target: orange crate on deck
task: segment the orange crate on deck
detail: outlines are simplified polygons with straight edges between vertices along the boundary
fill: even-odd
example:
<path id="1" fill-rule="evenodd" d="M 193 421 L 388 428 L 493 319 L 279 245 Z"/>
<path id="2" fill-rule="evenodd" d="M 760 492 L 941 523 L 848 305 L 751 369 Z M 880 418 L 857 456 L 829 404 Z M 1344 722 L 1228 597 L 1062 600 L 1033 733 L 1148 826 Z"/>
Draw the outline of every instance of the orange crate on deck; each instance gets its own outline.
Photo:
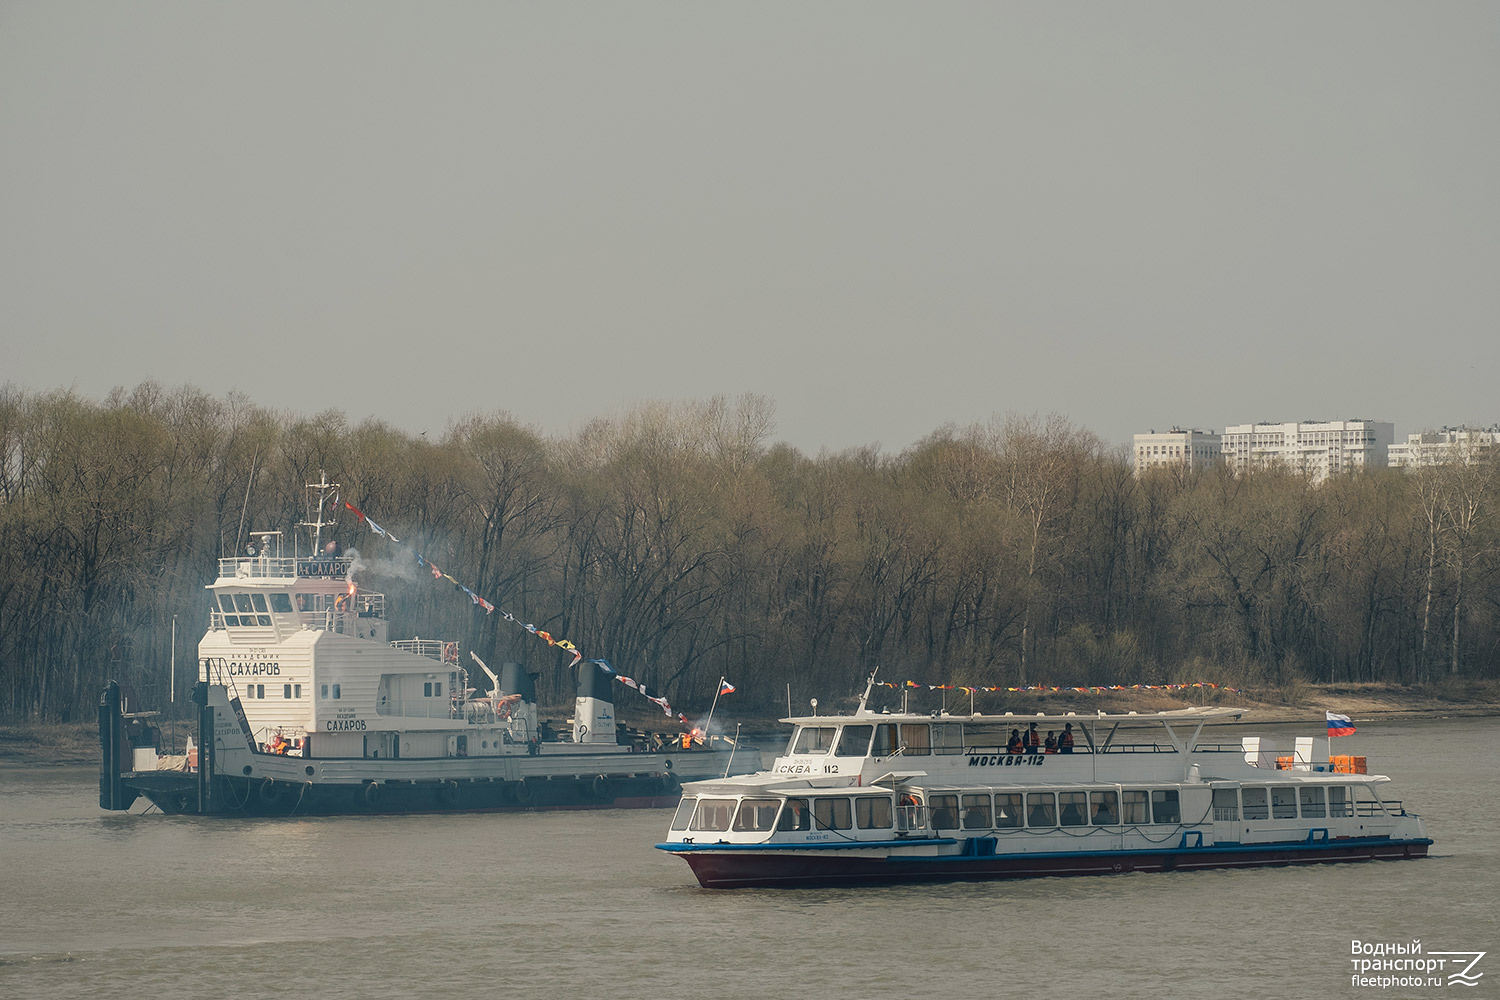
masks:
<path id="1" fill-rule="evenodd" d="M 1294 756 L 1278 756 L 1276 759 L 1276 768 L 1279 770 L 1288 770 L 1292 769 L 1294 761 Z"/>
<path id="2" fill-rule="evenodd" d="M 1337 755 L 1329 757 L 1335 773 L 1366 774 L 1366 757 L 1360 756 Z"/>

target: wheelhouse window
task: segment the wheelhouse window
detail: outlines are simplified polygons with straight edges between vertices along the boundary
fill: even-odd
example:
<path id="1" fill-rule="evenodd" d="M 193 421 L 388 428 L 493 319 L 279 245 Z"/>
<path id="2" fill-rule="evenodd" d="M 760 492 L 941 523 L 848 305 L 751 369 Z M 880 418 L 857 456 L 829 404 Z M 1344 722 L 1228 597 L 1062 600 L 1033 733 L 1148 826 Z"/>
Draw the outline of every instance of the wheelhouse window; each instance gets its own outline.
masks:
<path id="1" fill-rule="evenodd" d="M 1143 790 L 1127 790 L 1122 793 L 1122 823 L 1129 825 L 1141 825 L 1149 822 L 1148 807 L 1148 794 Z"/>
<path id="2" fill-rule="evenodd" d="M 1353 816 L 1352 800 L 1348 787 L 1340 786 L 1332 786 L 1327 789 L 1328 795 L 1328 816 L 1336 818 Z"/>
<path id="3" fill-rule="evenodd" d="M 1271 790 L 1272 819 L 1293 819 L 1297 818 L 1296 793 L 1296 788 L 1292 786 L 1274 786 Z"/>
<path id="4" fill-rule="evenodd" d="M 1023 806 L 1023 799 L 1021 793 L 995 793 L 994 798 L 994 827 L 999 828 L 1019 828 L 1023 826 L 1024 817 Z"/>
<path id="5" fill-rule="evenodd" d="M 1086 805 L 1087 794 L 1083 791 L 1058 793 L 1058 801 L 1060 821 L 1060 825 L 1069 827 L 1076 826 L 1083 826 L 1088 824 Z"/>
<path id="6" fill-rule="evenodd" d="M 1057 815 L 1054 793 L 1048 792 L 1029 793 L 1026 800 L 1027 804 L 1027 827 L 1053 827 L 1057 825 L 1056 819 Z"/>
<path id="7" fill-rule="evenodd" d="M 1152 810 L 1152 821 L 1156 824 L 1175 824 L 1180 822 L 1181 817 L 1179 803 L 1179 793 L 1175 788 L 1166 790 L 1155 790 L 1151 792 Z"/>
<path id="8" fill-rule="evenodd" d="M 889 829 L 893 822 L 892 800 L 886 796 L 874 797 L 865 796 L 855 800 L 855 814 L 857 826 L 861 829 Z"/>
<path id="9" fill-rule="evenodd" d="M 799 729 L 794 740 L 792 753 L 797 754 L 827 754 L 831 747 L 835 732 L 834 727 L 818 727 L 806 726 Z"/>
<path id="10" fill-rule="evenodd" d="M 1246 787 L 1241 789 L 1241 797 L 1244 820 L 1264 820 L 1269 818 L 1268 799 L 1268 790 L 1264 787 Z"/>
<path id="11" fill-rule="evenodd" d="M 815 828 L 821 830 L 845 830 L 852 828 L 852 819 L 849 799 L 844 797 L 820 797 L 812 800 Z"/>
<path id="12" fill-rule="evenodd" d="M 716 832 L 729 830 L 731 819 L 735 809 L 735 799 L 704 798 L 699 800 L 691 826 L 692 831 L 703 831 Z"/>
<path id="13" fill-rule="evenodd" d="M 777 799 L 743 799 L 734 818 L 733 830 L 743 832 L 766 832 L 773 829 L 779 803 Z"/>
<path id="14" fill-rule="evenodd" d="M 777 829 L 783 831 L 806 831 L 810 829 L 810 812 L 807 800 L 802 798 L 791 798 L 786 800 L 777 823 Z"/>
<path id="15" fill-rule="evenodd" d="M 901 724 L 900 729 L 901 744 L 904 748 L 904 754 L 911 756 L 923 756 L 931 754 L 931 737 L 928 724 Z"/>
<path id="16" fill-rule="evenodd" d="M 861 757 L 865 756 L 869 748 L 874 727 L 870 725 L 847 725 L 841 730 L 838 743 L 835 752 L 835 756 L 850 757 Z"/>
<path id="17" fill-rule="evenodd" d="M 1117 793 L 1113 791 L 1094 791 L 1090 793 L 1091 822 L 1095 825 L 1109 826 L 1119 824 L 1119 813 L 1117 799 Z"/>
<path id="18" fill-rule="evenodd" d="M 292 605 L 290 596 L 282 592 L 270 594 L 271 607 L 274 612 L 280 614 L 288 614 L 292 613 Z"/>
<path id="19" fill-rule="evenodd" d="M 892 755 L 899 745 L 898 728 L 894 723 L 884 723 L 875 726 L 875 735 L 871 749 L 871 755 L 879 757 Z"/>
<path id="20" fill-rule="evenodd" d="M 991 802 L 989 794 L 964 794 L 961 801 L 962 807 L 962 824 L 964 829 L 987 829 L 991 827 Z"/>
<path id="21" fill-rule="evenodd" d="M 224 624 L 229 627 L 238 627 L 239 619 L 232 595 L 226 594 L 218 594 L 217 598 L 223 618 Z"/>

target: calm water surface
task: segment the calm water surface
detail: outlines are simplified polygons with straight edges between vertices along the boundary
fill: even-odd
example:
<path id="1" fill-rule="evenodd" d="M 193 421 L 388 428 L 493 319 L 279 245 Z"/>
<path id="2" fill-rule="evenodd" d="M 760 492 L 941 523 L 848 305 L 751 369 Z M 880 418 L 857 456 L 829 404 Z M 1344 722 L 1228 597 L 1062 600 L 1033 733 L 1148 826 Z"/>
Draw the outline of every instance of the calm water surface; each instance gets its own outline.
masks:
<path id="1" fill-rule="evenodd" d="M 1500 719 L 1368 724 L 1335 745 L 1395 778 L 1394 795 L 1425 817 L 1437 845 L 1427 861 L 886 888 L 711 891 L 698 888 L 684 863 L 653 850 L 671 816 L 668 810 L 249 821 L 104 812 L 97 807 L 97 771 L 88 767 L 0 768 L 0 997 L 243 997 L 290 994 L 303 998 L 560 996 L 569 998 L 994 997 L 1336 997 L 1441 995 L 1442 988 L 1388 989 L 1350 984 L 1350 940 L 1422 942 L 1425 950 L 1490 951 L 1473 971 L 1487 973 L 1464 997 L 1500 996 L 1500 834 L 1495 745 Z M 1287 726 L 1225 729 L 1231 741 L 1245 731 L 1291 737 Z"/>

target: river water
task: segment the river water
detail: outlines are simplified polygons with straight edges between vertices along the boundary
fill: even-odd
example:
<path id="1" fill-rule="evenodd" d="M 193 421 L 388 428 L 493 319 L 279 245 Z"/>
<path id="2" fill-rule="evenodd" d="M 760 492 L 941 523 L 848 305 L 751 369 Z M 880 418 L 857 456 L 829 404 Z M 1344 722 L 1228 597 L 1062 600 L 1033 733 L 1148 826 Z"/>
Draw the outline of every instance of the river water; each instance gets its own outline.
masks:
<path id="1" fill-rule="evenodd" d="M 871 888 L 711 891 L 698 888 L 684 863 L 651 848 L 664 834 L 670 810 L 303 819 L 259 821 L 104 812 L 97 807 L 97 770 L 86 767 L 0 767 L 0 998 L 43 998 L 296 996 L 305 1000 L 381 997 L 753 998 L 1004 997 L 1336 997 L 1442 995 L 1447 981 L 1388 987 L 1352 981 L 1351 942 L 1421 942 L 1423 951 L 1489 951 L 1470 973 L 1485 973 L 1463 997 L 1500 996 L 1500 792 L 1495 745 L 1500 719 L 1365 724 L 1334 747 L 1395 778 L 1390 795 L 1423 815 L 1437 844 L 1428 860 L 1289 868 Z M 1231 742 L 1244 730 L 1288 739 L 1306 728 L 1225 729 Z"/>

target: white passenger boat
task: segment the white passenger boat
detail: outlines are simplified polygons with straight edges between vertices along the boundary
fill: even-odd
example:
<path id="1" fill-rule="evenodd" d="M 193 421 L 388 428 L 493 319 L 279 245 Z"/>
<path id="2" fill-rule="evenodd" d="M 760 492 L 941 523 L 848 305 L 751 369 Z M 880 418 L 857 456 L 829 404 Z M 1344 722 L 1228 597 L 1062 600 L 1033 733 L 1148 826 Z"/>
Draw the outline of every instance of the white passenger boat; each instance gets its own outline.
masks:
<path id="1" fill-rule="evenodd" d="M 798 886 L 925 880 L 963 880 L 1260 866 L 1424 857 L 1431 843 L 1420 818 L 1383 794 L 1388 778 L 1363 772 L 1363 757 L 1314 760 L 1310 736 L 1281 751 L 1253 736 L 1228 744 L 1203 740 L 1204 726 L 1238 717 L 1236 708 L 1202 708 L 1146 714 L 1000 716 L 873 712 L 868 687 L 855 715 L 789 717 L 793 730 L 786 752 L 761 773 L 688 783 L 660 850 L 682 857 L 705 888 Z M 1069 734 L 1071 744 L 1055 752 L 1019 747 L 1034 723 L 1038 733 Z"/>
<path id="2" fill-rule="evenodd" d="M 250 554 L 220 559 L 206 633 L 199 644 L 198 739 L 186 755 L 163 755 L 156 712 L 143 711 L 112 681 L 100 699 L 101 808 L 123 810 L 142 795 L 166 813 L 296 815 L 380 812 L 671 806 L 679 799 L 680 782 L 760 767 L 758 752 L 736 752 L 731 741 L 694 739 L 691 734 L 632 734 L 614 720 L 612 676 L 591 661 L 580 662 L 572 731 L 539 721 L 533 679 L 519 664 L 505 664 L 497 674 L 453 639 L 388 640 L 385 595 L 365 589 L 350 575 L 355 560 L 321 543 L 331 483 L 310 485 L 316 496 L 309 551 L 282 555 L 280 531 L 259 533 Z M 483 677 L 470 676 L 475 665 L 491 680 L 486 692 Z"/>

